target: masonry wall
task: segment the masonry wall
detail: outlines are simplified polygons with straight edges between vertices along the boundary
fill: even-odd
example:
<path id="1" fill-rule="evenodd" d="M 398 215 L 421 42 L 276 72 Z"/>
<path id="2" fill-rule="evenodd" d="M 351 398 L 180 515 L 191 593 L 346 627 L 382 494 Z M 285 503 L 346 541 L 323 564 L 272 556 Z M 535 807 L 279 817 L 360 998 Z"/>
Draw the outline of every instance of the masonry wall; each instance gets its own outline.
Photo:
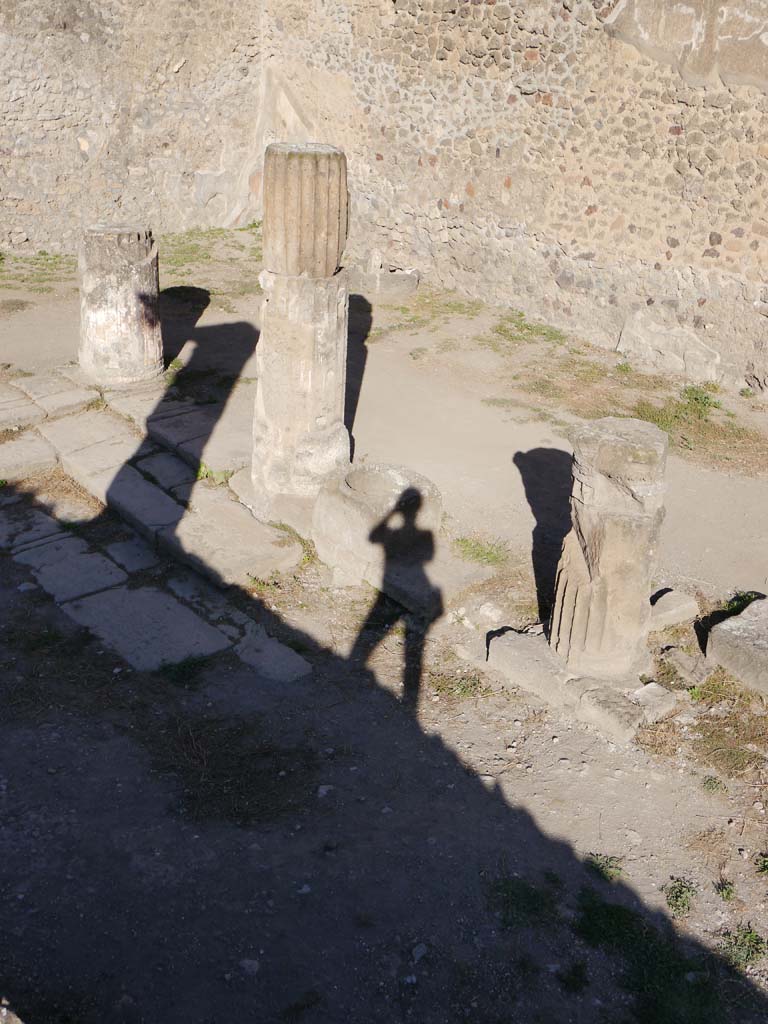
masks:
<path id="1" fill-rule="evenodd" d="M 262 147 L 272 139 L 315 140 L 339 144 L 348 151 L 353 198 L 349 259 L 418 268 L 438 283 L 519 308 L 604 345 L 615 345 L 623 329 L 671 329 L 720 351 L 724 376 L 736 382 L 749 372 L 768 381 L 768 140 L 768 18 L 764 0 L 302 0 L 164 0 L 58 4 L 56 16 L 40 14 L 37 0 L 5 0 L 0 10 L 0 42 L 10 54 L 11 87 L 0 86 L 0 201 L 9 243 L 72 245 L 80 219 L 139 212 L 161 227 L 241 223 L 258 213 Z"/>
<path id="2" fill-rule="evenodd" d="M 0 7 L 0 50 L 4 72 L 0 77 L 0 250 L 9 246 L 73 251 L 83 221 L 139 218 L 157 228 L 176 230 L 195 224 L 216 226 L 228 218 L 256 216 L 248 179 L 258 158 L 254 133 L 260 107 L 260 4 L 177 0 L 2 0 Z"/>

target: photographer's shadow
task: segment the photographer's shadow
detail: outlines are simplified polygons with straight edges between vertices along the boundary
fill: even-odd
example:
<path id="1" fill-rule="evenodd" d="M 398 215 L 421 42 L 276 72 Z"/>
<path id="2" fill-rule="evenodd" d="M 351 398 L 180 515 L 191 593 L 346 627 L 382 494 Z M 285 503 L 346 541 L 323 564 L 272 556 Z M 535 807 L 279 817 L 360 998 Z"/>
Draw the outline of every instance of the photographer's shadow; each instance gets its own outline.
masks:
<path id="1" fill-rule="evenodd" d="M 374 650 L 402 619 L 405 632 L 405 651 L 402 698 L 403 705 L 414 709 L 418 704 L 423 668 L 424 646 L 429 627 L 444 613 L 441 591 L 432 585 L 424 568 L 435 556 L 435 540 L 433 532 L 417 525 L 418 514 L 423 504 L 423 497 L 418 489 L 410 487 L 404 490 L 391 510 L 370 533 L 369 540 L 383 548 L 385 561 L 381 589 L 359 632 L 350 654 L 350 663 L 362 666 L 366 665 Z M 387 594 L 407 594 L 416 598 L 420 610 L 419 614 L 409 613 L 403 605 L 395 603 Z M 401 519 L 400 524 L 392 526 L 392 520 Z"/>

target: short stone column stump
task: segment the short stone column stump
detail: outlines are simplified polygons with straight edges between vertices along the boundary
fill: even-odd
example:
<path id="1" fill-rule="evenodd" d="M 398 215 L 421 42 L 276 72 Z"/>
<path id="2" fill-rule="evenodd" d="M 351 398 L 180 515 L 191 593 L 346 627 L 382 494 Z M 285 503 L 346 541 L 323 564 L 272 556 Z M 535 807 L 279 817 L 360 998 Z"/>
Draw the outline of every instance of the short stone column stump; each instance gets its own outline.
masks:
<path id="1" fill-rule="evenodd" d="M 78 261 L 81 305 L 79 364 L 85 375 L 101 387 L 118 388 L 157 379 L 163 372 L 162 336 L 159 314 L 158 254 L 151 230 L 133 226 L 95 225 L 86 229 L 82 238 Z"/>

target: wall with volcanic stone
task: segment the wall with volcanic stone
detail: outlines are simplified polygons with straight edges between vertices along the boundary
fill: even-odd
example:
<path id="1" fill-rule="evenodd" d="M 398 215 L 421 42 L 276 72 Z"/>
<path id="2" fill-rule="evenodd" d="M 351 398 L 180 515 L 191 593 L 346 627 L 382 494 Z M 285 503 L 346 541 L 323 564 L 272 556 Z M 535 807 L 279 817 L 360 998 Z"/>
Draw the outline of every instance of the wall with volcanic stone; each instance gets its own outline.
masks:
<path id="1" fill-rule="evenodd" d="M 0 10 L 0 36 L 10 80 L 0 83 L 0 195 L 6 244 L 71 247 L 83 217 L 140 214 L 161 228 L 243 223 L 259 212 L 261 153 L 271 139 L 328 141 L 347 149 L 353 193 L 349 259 L 419 268 L 437 283 L 518 308 L 603 345 L 615 346 L 620 337 L 673 332 L 677 343 L 721 354 L 717 373 L 732 381 L 768 379 L 768 40 L 768 12 L 764 0 L 306 0 L 154 0 L 70 0 L 52 6 L 29 0 L 5 0 Z"/>

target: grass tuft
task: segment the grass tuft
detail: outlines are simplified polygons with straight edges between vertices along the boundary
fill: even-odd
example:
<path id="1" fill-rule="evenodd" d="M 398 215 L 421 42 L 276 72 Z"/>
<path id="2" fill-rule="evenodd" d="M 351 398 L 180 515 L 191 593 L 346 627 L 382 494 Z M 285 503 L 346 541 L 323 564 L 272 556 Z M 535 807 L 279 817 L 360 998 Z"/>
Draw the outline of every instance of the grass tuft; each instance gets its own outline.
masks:
<path id="1" fill-rule="evenodd" d="M 661 888 L 665 895 L 667 904 L 674 918 L 678 919 L 688 916 L 692 908 L 694 898 L 697 892 L 697 887 L 694 882 L 686 878 L 673 876 L 670 881 Z"/>
<path id="2" fill-rule="evenodd" d="M 500 566 L 506 563 L 508 556 L 508 549 L 506 544 L 498 541 L 488 541 L 476 536 L 460 537 L 454 541 L 454 547 L 461 556 L 469 561 L 488 566 Z"/>
<path id="3" fill-rule="evenodd" d="M 718 949 L 724 959 L 737 969 L 743 970 L 765 957 L 768 953 L 768 942 L 748 923 L 738 925 L 735 932 L 726 931 Z"/>
<path id="4" fill-rule="evenodd" d="M 611 882 L 615 881 L 621 877 L 623 870 L 621 857 L 597 853 L 589 853 L 585 861 L 587 867 L 606 881 Z"/>

